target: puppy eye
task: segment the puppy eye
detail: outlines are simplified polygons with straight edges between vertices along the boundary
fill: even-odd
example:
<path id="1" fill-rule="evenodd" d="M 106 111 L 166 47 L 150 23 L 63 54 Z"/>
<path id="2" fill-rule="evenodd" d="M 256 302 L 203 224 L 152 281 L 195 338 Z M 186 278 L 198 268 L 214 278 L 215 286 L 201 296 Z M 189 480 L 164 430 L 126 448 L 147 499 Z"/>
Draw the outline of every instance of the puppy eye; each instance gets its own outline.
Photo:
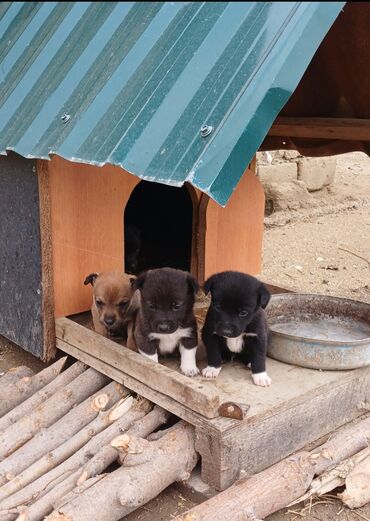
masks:
<path id="1" fill-rule="evenodd" d="M 248 311 L 246 310 L 241 310 L 239 313 L 239 317 L 243 317 L 241 318 L 248 316 Z"/>
<path id="2" fill-rule="evenodd" d="M 172 309 L 175 311 L 179 310 L 182 307 L 183 303 L 175 303 L 172 305 Z"/>
<path id="3" fill-rule="evenodd" d="M 220 304 L 214 304 L 214 307 L 216 311 L 221 311 L 221 307 Z"/>
<path id="4" fill-rule="evenodd" d="M 127 305 L 128 301 L 129 300 L 122 300 L 119 304 L 120 307 L 125 307 Z"/>
<path id="5" fill-rule="evenodd" d="M 153 303 L 149 302 L 147 304 L 148 309 L 151 310 L 155 310 L 155 305 Z"/>
<path id="6" fill-rule="evenodd" d="M 102 300 L 98 299 L 96 301 L 96 305 L 100 307 L 104 305 L 104 302 Z"/>

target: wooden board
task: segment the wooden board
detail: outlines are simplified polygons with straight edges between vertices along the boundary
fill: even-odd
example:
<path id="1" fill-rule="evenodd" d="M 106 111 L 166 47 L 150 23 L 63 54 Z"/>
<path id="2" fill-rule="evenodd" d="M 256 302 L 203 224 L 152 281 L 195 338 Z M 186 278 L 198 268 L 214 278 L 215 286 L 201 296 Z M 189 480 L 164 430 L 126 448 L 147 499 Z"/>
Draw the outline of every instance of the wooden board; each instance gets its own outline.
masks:
<path id="1" fill-rule="evenodd" d="M 301 117 L 278 117 L 275 121 L 270 130 L 267 136 L 273 136 L 289 138 L 311 138 L 356 141 L 370 141 L 370 119 L 329 118 Z"/>
<path id="2" fill-rule="evenodd" d="M 0 230 L 0 294 L 1 298 L 0 333 L 37 357 L 47 359 L 51 353 L 47 349 L 55 343 L 50 343 L 54 324 L 52 308 L 47 312 L 51 285 L 42 261 L 47 259 L 47 233 L 44 237 L 47 226 L 40 215 L 39 182 L 36 166 L 36 161 L 23 158 L 14 154 L 0 157 L 0 205 L 1 209 Z"/>
<path id="3" fill-rule="evenodd" d="M 50 193 L 49 176 L 45 161 L 37 160 L 37 170 L 39 185 L 39 198 L 41 249 L 42 285 L 43 296 L 42 301 L 43 333 L 43 360 L 47 362 L 56 356 L 55 336 L 54 305 L 53 276 L 53 261 L 51 223 Z"/>
<path id="4" fill-rule="evenodd" d="M 241 362 L 235 361 L 224 364 L 218 377 L 212 381 L 198 376 L 195 380 L 201 381 L 205 389 L 211 390 L 219 396 L 220 402 L 233 402 L 244 405 L 248 405 L 249 409 L 245 419 L 246 423 L 254 423 L 275 414 L 280 410 L 287 407 L 324 387 L 328 388 L 338 384 L 345 380 L 346 376 L 351 375 L 350 371 L 341 372 L 327 371 L 319 371 L 293 366 L 267 358 L 267 371 L 272 379 L 273 383 L 270 387 L 264 388 L 254 385 L 251 378 L 251 372 Z M 178 370 L 177 360 L 169 357 L 161 361 L 176 374 Z M 206 362 L 199 362 L 198 367 L 202 368 L 206 366 Z"/>
<path id="5" fill-rule="evenodd" d="M 87 310 L 91 305 L 91 288 L 83 285 L 84 278 L 91 272 L 116 270 L 123 271 L 124 265 L 124 208 L 134 188 L 141 180 L 119 168 L 108 165 L 101 168 L 93 166 L 73 163 L 54 156 L 51 162 L 47 162 L 50 186 L 52 239 L 53 239 L 53 267 L 55 316 L 59 317 Z"/>
<path id="6" fill-rule="evenodd" d="M 57 346 L 60 347 L 59 340 L 76 347 L 81 351 L 87 353 L 132 377 L 144 382 L 155 390 L 171 396 L 176 396 L 177 401 L 185 405 L 191 405 L 192 409 L 206 417 L 211 418 L 217 416 L 220 403 L 218 393 L 211 388 L 207 389 L 197 379 L 189 378 L 168 368 L 161 364 L 157 364 L 139 354 L 119 345 L 104 337 L 66 318 L 58 318 L 56 322 L 56 328 Z"/>
<path id="7" fill-rule="evenodd" d="M 223 433 L 216 434 L 208 429 L 196 429 L 196 447 L 202 458 L 202 479 L 209 485 L 219 490 L 223 490 L 232 484 L 238 477 L 242 469 L 249 475 L 259 472 L 307 445 L 366 412 L 370 399 L 370 367 L 350 371 L 337 381 L 303 394 L 297 399 L 287 403 L 282 407 L 275 409 L 272 414 L 251 423 L 245 420 Z M 275 388 L 275 392 L 279 394 L 279 387 Z M 299 378 L 295 384 L 299 386 Z"/>
<path id="8" fill-rule="evenodd" d="M 223 208 L 209 198 L 205 216 L 206 222 L 204 226 L 205 234 L 205 240 L 204 266 L 197 271 L 201 282 L 213 273 L 231 269 L 249 273 L 255 275 L 261 272 L 262 247 L 265 201 L 264 190 L 259 180 L 251 169 L 247 169 L 237 186 L 226 207 Z M 202 215 L 200 215 L 200 223 L 202 223 Z"/>
<path id="9" fill-rule="evenodd" d="M 318 371 L 292 366 L 268 359 L 267 369 L 273 380 L 272 386 L 266 389 L 254 386 L 251 381 L 249 371 L 237 362 L 226 364 L 215 381 L 209 381 L 199 377 L 189 379 L 178 373 L 178 360 L 168 357 L 161 359 L 161 364 L 153 364 L 136 353 L 128 352 L 111 340 L 99 337 L 93 332 L 76 324 L 79 339 L 74 335 L 65 335 L 59 324 L 67 319 L 57 319 L 58 347 L 190 423 L 196 427 L 196 447 L 201 456 L 202 464 L 202 479 L 209 485 L 219 490 L 223 490 L 234 482 L 243 468 L 248 474 L 260 471 L 365 412 L 370 399 L 370 367 L 344 372 Z M 243 420 L 220 417 L 207 418 L 199 406 L 199 392 L 207 396 L 217 396 L 218 402 L 231 401 L 250 406 Z M 198 367 L 203 367 L 204 363 L 198 362 Z M 89 324 L 86 314 L 83 319 Z"/>

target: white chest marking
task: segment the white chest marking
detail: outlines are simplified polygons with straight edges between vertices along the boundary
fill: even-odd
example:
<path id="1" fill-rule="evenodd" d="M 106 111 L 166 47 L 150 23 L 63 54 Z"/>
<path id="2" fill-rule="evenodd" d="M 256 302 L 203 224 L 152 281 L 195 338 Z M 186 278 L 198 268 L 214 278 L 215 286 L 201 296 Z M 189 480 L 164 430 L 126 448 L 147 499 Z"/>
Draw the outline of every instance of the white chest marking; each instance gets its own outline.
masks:
<path id="1" fill-rule="evenodd" d="M 257 335 L 253 333 L 244 333 L 238 337 L 231 338 L 225 337 L 226 339 L 227 346 L 230 351 L 234 353 L 240 353 L 242 350 L 244 337 L 248 337 L 248 336 L 252 337 L 256 337 Z"/>
<path id="2" fill-rule="evenodd" d="M 157 339 L 159 340 L 159 345 L 158 349 L 160 354 L 172 353 L 182 338 L 190 337 L 192 333 L 192 329 L 190 328 L 178 328 L 175 332 L 170 334 L 156 333 L 150 333 L 149 338 L 150 340 Z"/>

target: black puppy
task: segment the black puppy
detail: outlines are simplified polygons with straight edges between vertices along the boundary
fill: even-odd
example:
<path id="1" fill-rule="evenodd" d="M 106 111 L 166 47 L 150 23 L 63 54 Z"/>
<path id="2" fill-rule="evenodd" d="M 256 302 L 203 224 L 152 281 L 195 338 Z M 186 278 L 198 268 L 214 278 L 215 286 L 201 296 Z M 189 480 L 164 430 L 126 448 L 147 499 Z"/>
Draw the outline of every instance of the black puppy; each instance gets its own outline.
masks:
<path id="1" fill-rule="evenodd" d="M 198 283 L 190 273 L 170 268 L 160 268 L 147 271 L 137 277 L 134 282 L 134 288 L 141 291 L 141 305 L 136 320 L 134 333 L 136 345 L 140 353 L 158 363 L 158 354 L 165 354 L 172 353 L 179 347 L 181 359 L 181 371 L 188 376 L 196 376 L 199 372 L 196 365 L 196 353 L 198 341 L 196 320 L 193 311 L 195 296 L 198 290 Z"/>
<path id="2" fill-rule="evenodd" d="M 246 364 L 251 365 L 252 377 L 254 384 L 268 387 L 271 383 L 271 379 L 266 372 L 266 355 L 269 333 L 264 311 L 270 299 L 270 294 L 265 285 L 257 279 L 243 273 L 232 271 L 226 271 L 210 277 L 204 284 L 205 293 L 211 292 L 211 302 L 202 332 L 202 338 L 207 350 L 208 365 L 202 372 L 203 376 L 210 378 L 217 377 L 221 369 L 222 360 L 230 360 L 233 353 L 238 353 Z"/>

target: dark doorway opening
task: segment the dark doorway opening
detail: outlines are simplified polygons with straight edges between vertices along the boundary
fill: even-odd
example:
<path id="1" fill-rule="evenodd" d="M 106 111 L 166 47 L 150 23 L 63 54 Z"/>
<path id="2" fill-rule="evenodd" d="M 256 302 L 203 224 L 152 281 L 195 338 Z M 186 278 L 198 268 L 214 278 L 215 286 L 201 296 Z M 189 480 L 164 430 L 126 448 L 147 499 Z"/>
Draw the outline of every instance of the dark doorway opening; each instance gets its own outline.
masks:
<path id="1" fill-rule="evenodd" d="M 125 245 L 125 271 L 132 274 L 136 274 L 147 269 L 170 267 L 190 271 L 191 267 L 193 215 L 193 202 L 186 186 L 178 188 L 142 180 L 134 189 L 127 203 L 124 215 Z"/>

